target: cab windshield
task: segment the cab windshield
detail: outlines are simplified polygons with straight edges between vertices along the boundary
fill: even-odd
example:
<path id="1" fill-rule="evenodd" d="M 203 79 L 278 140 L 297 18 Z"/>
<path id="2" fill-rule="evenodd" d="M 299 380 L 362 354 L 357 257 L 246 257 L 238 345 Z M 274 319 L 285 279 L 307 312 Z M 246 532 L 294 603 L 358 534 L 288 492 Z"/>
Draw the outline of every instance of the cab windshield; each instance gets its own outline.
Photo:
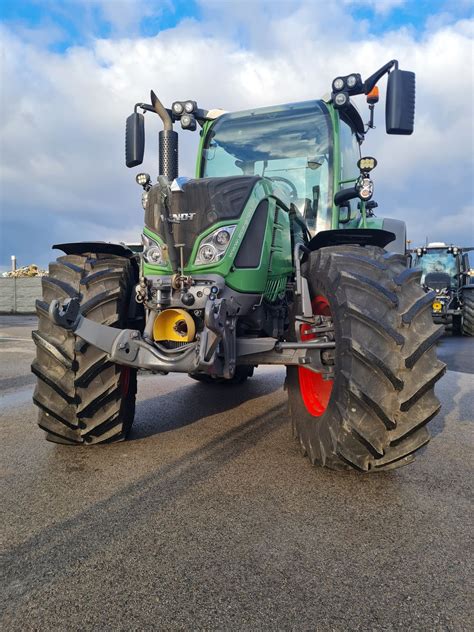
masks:
<path id="1" fill-rule="evenodd" d="M 226 114 L 218 118 L 204 141 L 201 177 L 217 177 L 237 175 L 260 175 L 270 179 L 289 195 L 290 200 L 304 217 L 309 228 L 312 233 L 327 229 L 331 227 L 332 171 L 332 139 L 329 112 L 322 101 L 310 101 L 301 103 L 276 106 Z"/>
<path id="2" fill-rule="evenodd" d="M 456 286 L 458 281 L 457 272 L 457 262 L 456 257 L 445 249 L 438 248 L 440 249 L 431 249 L 429 250 L 421 256 L 417 256 L 415 260 L 415 265 L 422 268 L 422 276 L 421 281 L 423 284 L 427 274 L 436 272 L 448 274 L 451 277 L 452 285 Z"/>

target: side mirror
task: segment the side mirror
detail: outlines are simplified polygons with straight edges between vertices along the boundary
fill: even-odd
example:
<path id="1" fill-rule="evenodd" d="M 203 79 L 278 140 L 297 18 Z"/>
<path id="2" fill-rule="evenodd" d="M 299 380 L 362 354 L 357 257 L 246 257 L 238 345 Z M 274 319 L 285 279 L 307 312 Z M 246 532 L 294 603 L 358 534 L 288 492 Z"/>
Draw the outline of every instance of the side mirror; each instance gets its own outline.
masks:
<path id="1" fill-rule="evenodd" d="M 389 73 L 387 84 L 386 107 L 386 134 L 408 135 L 412 134 L 414 129 L 415 99 L 415 75 L 413 72 L 396 69 Z"/>
<path id="2" fill-rule="evenodd" d="M 139 165 L 143 162 L 145 143 L 144 122 L 144 118 L 143 114 L 134 112 L 127 118 L 126 123 L 125 150 L 126 166 L 130 168 Z"/>

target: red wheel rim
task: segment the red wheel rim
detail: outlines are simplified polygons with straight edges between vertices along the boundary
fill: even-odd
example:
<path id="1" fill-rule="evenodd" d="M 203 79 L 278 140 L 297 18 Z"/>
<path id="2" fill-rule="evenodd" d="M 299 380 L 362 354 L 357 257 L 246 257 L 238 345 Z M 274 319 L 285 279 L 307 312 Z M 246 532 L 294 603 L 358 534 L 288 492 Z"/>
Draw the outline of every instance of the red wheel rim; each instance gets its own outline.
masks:
<path id="1" fill-rule="evenodd" d="M 328 406 L 333 386 L 334 380 L 324 380 L 321 374 L 299 366 L 298 370 L 300 390 L 304 405 L 309 413 L 313 416 L 318 417 L 324 414 Z M 312 301 L 313 315 L 331 316 L 331 312 L 327 299 L 321 295 L 317 295 Z M 306 333 L 311 327 L 307 324 L 303 324 L 300 329 L 301 339 L 304 341 L 318 338 L 316 333 Z"/>
<path id="2" fill-rule="evenodd" d="M 130 383 L 130 367 L 122 367 L 120 377 L 121 391 L 122 397 L 126 397 L 128 395 Z"/>

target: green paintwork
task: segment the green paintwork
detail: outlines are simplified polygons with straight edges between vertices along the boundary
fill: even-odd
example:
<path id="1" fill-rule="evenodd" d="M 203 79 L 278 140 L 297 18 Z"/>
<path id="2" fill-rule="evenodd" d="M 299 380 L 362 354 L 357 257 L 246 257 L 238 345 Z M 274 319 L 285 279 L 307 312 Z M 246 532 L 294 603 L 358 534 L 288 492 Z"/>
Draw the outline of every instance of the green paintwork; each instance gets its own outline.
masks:
<path id="1" fill-rule="evenodd" d="M 277 201 L 273 194 L 273 186 L 269 180 L 264 179 L 256 184 L 243 210 L 239 222 L 225 221 L 218 222 L 201 234 L 194 244 L 190 258 L 190 263 L 185 268 L 185 274 L 195 276 L 202 274 L 217 274 L 225 278 L 228 286 L 240 292 L 260 293 L 268 296 L 269 300 L 274 300 L 280 291 L 285 288 L 287 279 L 293 272 L 290 232 L 290 223 L 288 211 L 281 207 L 277 208 Z M 234 269 L 233 263 L 258 204 L 266 198 L 269 202 L 269 209 L 260 262 L 258 267 L 250 269 Z M 201 241 L 218 228 L 237 222 L 237 226 L 223 260 L 211 265 L 193 265 L 195 260 Z M 171 268 L 143 263 L 142 276 L 170 274 Z M 146 227 L 143 232 L 160 244 L 164 243 L 160 237 Z"/>
<path id="2" fill-rule="evenodd" d="M 329 113 L 332 125 L 333 139 L 333 179 L 332 200 L 334 200 L 334 194 L 340 189 L 341 177 L 341 161 L 340 156 L 341 152 L 340 147 L 339 120 L 339 112 L 329 103 L 324 103 Z M 339 220 L 340 212 L 339 208 L 333 202 L 332 206 L 331 221 L 331 229 L 335 229 L 339 228 Z"/>
<path id="3" fill-rule="evenodd" d="M 276 300 L 285 290 L 288 277 L 293 273 L 290 231 L 290 221 L 288 211 L 277 207 L 277 201 L 273 193 L 273 183 L 265 178 L 257 183 L 243 210 L 225 256 L 218 263 L 211 265 L 193 265 L 202 240 L 218 228 L 235 222 L 229 220 L 217 222 L 201 234 L 194 243 L 189 263 L 184 272 L 188 275 L 215 274 L 222 276 L 228 286 L 239 292 L 260 293 L 270 300 Z M 259 267 L 252 269 L 235 269 L 233 263 L 258 204 L 266 197 L 269 201 L 269 211 Z M 331 199 L 334 199 L 334 193 L 355 180 L 342 180 L 341 171 L 340 113 L 330 103 L 320 102 L 327 111 L 331 122 L 333 173 Z M 331 229 L 366 228 L 383 229 L 383 218 L 366 218 L 365 203 L 355 218 L 344 224 L 340 224 L 340 209 L 333 202 L 331 210 Z M 196 178 L 200 178 L 203 166 L 203 150 L 208 136 L 216 119 L 204 124 L 201 134 L 196 163 Z M 152 265 L 142 262 L 142 276 L 167 275 L 171 274 L 171 267 Z M 164 240 L 145 227 L 144 233 L 162 245 Z"/>
<path id="4" fill-rule="evenodd" d="M 203 151 L 205 140 L 208 132 L 211 128 L 214 122 L 214 121 L 210 120 L 206 121 L 200 133 L 200 138 L 196 160 L 195 175 L 197 179 L 201 177 L 201 167 Z"/>
<path id="5" fill-rule="evenodd" d="M 383 229 L 384 218 L 376 217 L 369 217 L 364 220 L 360 213 L 358 216 L 341 226 L 341 228 L 349 229 L 351 228 L 355 229 L 362 228 L 379 229 Z"/>

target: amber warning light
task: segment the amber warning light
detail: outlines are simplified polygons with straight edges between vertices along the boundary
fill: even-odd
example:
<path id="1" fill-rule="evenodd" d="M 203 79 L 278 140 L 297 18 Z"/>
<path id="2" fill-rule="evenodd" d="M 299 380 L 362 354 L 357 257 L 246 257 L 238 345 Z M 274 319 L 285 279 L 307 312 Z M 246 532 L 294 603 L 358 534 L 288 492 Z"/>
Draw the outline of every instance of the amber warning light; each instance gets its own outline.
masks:
<path id="1" fill-rule="evenodd" d="M 370 104 L 376 104 L 379 100 L 379 90 L 377 86 L 375 86 L 367 95 L 367 103 Z"/>

